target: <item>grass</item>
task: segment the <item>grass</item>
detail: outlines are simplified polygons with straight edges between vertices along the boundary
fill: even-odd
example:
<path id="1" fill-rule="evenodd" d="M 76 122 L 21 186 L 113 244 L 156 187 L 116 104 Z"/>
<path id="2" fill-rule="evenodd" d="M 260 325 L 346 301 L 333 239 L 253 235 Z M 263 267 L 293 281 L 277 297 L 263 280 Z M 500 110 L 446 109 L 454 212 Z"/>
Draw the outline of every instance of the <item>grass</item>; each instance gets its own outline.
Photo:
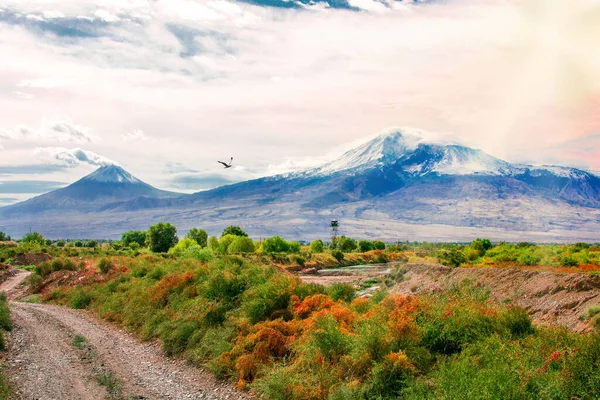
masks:
<path id="1" fill-rule="evenodd" d="M 481 393 L 484 398 L 503 398 L 502 389 L 514 399 L 589 398 L 600 391 L 592 371 L 600 366 L 594 357 L 600 344 L 599 335 L 578 335 L 561 329 L 535 328 L 525 310 L 491 301 L 489 291 L 466 281 L 443 293 L 415 296 L 388 295 L 383 287 L 369 299 L 355 298 L 354 289 L 347 285 L 334 285 L 330 288 L 302 283 L 298 278 L 266 265 L 258 265 L 238 256 L 220 256 L 208 263 L 187 259 L 172 259 L 147 255 L 115 260 L 120 266 L 109 275 L 97 274 L 103 279 L 87 279 L 84 285 L 59 287 L 47 298 L 59 303 L 87 309 L 150 340 L 159 339 L 167 355 L 182 357 L 208 368 L 218 376 L 232 381 L 241 388 L 252 388 L 265 398 L 312 399 L 472 398 Z M 103 378 L 104 385 L 119 387 L 108 375 Z M 402 279 L 403 271 L 399 270 L 397 280 Z"/>
<path id="2" fill-rule="evenodd" d="M 38 295 L 34 295 L 29 297 L 25 300 L 25 302 L 34 304 L 38 304 L 41 303 L 41 297 Z"/>
<path id="3" fill-rule="evenodd" d="M 12 390 L 5 371 L 3 366 L 1 367 L 0 368 L 0 400 L 5 400 L 12 399 L 13 397 L 13 392 Z"/>
<path id="4" fill-rule="evenodd" d="M 75 348 L 82 350 L 86 346 L 87 342 L 86 338 L 84 336 L 80 335 L 75 335 L 73 338 L 73 339 L 72 343 Z"/>
<path id="5" fill-rule="evenodd" d="M 99 385 L 105 387 L 107 392 L 106 399 L 116 400 L 118 399 L 122 399 L 122 386 L 115 374 L 111 371 L 106 371 L 104 372 L 98 373 L 95 377 Z"/>
<path id="6" fill-rule="evenodd" d="M 31 272 L 35 272 L 36 270 L 36 266 L 34 265 L 27 265 L 25 266 L 17 266 L 17 268 L 23 270 Z"/>
<path id="7" fill-rule="evenodd" d="M 5 350 L 4 337 L 4 332 L 12 330 L 12 323 L 10 319 L 10 312 L 8 307 L 8 303 L 6 295 L 3 291 L 0 295 L 0 350 Z M 13 398 L 13 393 L 6 375 L 3 365 L 0 365 L 0 400 Z"/>

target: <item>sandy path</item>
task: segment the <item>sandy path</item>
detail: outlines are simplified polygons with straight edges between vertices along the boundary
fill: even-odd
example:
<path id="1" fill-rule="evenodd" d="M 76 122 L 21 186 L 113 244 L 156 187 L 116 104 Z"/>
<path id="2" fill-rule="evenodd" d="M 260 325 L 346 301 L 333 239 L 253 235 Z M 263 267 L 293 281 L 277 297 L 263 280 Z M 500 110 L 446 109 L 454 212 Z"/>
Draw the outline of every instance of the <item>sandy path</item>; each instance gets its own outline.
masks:
<path id="1" fill-rule="evenodd" d="M 164 357 L 158 345 L 140 342 L 129 334 L 117 328 L 80 311 L 49 305 L 24 303 L 11 301 L 11 314 L 14 326 L 6 360 L 11 381 L 20 399 L 103 399 L 107 394 L 106 389 L 98 384 L 96 378 L 99 370 L 113 372 L 122 389 L 122 394 L 118 398 L 175 399 L 244 399 L 249 397 L 225 383 L 217 381 L 211 374 L 191 366 L 180 360 L 172 360 Z M 0 285 L 0 291 L 5 291 L 12 300 L 19 293 L 18 285 L 28 274 L 19 272 Z M 91 356 L 73 346 L 73 338 L 76 334 L 85 337 Z"/>

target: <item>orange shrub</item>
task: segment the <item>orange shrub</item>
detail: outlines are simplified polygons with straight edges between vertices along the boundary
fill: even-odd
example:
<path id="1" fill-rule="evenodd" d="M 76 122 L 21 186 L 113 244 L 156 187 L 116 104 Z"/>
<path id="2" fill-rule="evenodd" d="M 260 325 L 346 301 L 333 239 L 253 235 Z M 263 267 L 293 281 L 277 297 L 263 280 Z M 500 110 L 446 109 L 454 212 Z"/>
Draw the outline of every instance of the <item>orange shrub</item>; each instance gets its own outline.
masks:
<path id="1" fill-rule="evenodd" d="M 166 276 L 161 280 L 158 283 L 152 290 L 152 301 L 156 304 L 165 304 L 167 299 L 169 295 L 177 290 L 182 289 L 189 284 L 194 280 L 194 273 L 190 271 L 182 274 L 177 275 L 175 274 Z"/>
<path id="2" fill-rule="evenodd" d="M 294 305 L 294 299 L 292 299 L 293 314 L 295 318 L 305 318 L 309 317 L 312 313 L 320 311 L 324 309 L 332 307 L 334 303 L 332 299 L 328 296 L 323 294 L 318 294 L 305 298 L 302 302 L 298 302 L 297 296 L 296 301 Z"/>

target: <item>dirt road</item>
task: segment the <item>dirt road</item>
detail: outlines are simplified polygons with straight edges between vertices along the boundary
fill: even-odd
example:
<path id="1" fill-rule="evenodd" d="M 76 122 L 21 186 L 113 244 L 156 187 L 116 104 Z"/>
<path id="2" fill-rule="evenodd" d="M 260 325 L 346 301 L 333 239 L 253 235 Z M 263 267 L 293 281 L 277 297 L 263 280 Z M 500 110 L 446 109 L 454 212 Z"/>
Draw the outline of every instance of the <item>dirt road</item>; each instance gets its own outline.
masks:
<path id="1" fill-rule="evenodd" d="M 21 270 L 0 285 L 0 291 L 5 291 L 10 299 L 11 315 L 14 327 L 9 339 L 9 350 L 5 361 L 10 379 L 19 399 L 25 399 L 151 399 L 245 399 L 249 397 L 227 384 L 218 381 L 209 373 L 191 366 L 180 360 L 172 360 L 163 356 L 160 347 L 154 343 L 142 343 L 127 333 L 82 312 L 50 305 L 24 303 L 15 301 L 21 291 L 19 285 L 28 274 Z"/>

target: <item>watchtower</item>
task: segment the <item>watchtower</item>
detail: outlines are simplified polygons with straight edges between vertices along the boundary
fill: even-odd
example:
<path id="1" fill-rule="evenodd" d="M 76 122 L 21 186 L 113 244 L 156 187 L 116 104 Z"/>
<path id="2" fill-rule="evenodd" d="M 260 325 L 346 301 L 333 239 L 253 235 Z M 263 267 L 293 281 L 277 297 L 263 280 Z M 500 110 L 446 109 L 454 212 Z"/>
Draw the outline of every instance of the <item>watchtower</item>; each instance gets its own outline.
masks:
<path id="1" fill-rule="evenodd" d="M 332 244 L 336 243 L 338 237 L 339 229 L 339 222 L 336 220 L 332 220 L 330 224 L 331 234 L 331 242 Z"/>

